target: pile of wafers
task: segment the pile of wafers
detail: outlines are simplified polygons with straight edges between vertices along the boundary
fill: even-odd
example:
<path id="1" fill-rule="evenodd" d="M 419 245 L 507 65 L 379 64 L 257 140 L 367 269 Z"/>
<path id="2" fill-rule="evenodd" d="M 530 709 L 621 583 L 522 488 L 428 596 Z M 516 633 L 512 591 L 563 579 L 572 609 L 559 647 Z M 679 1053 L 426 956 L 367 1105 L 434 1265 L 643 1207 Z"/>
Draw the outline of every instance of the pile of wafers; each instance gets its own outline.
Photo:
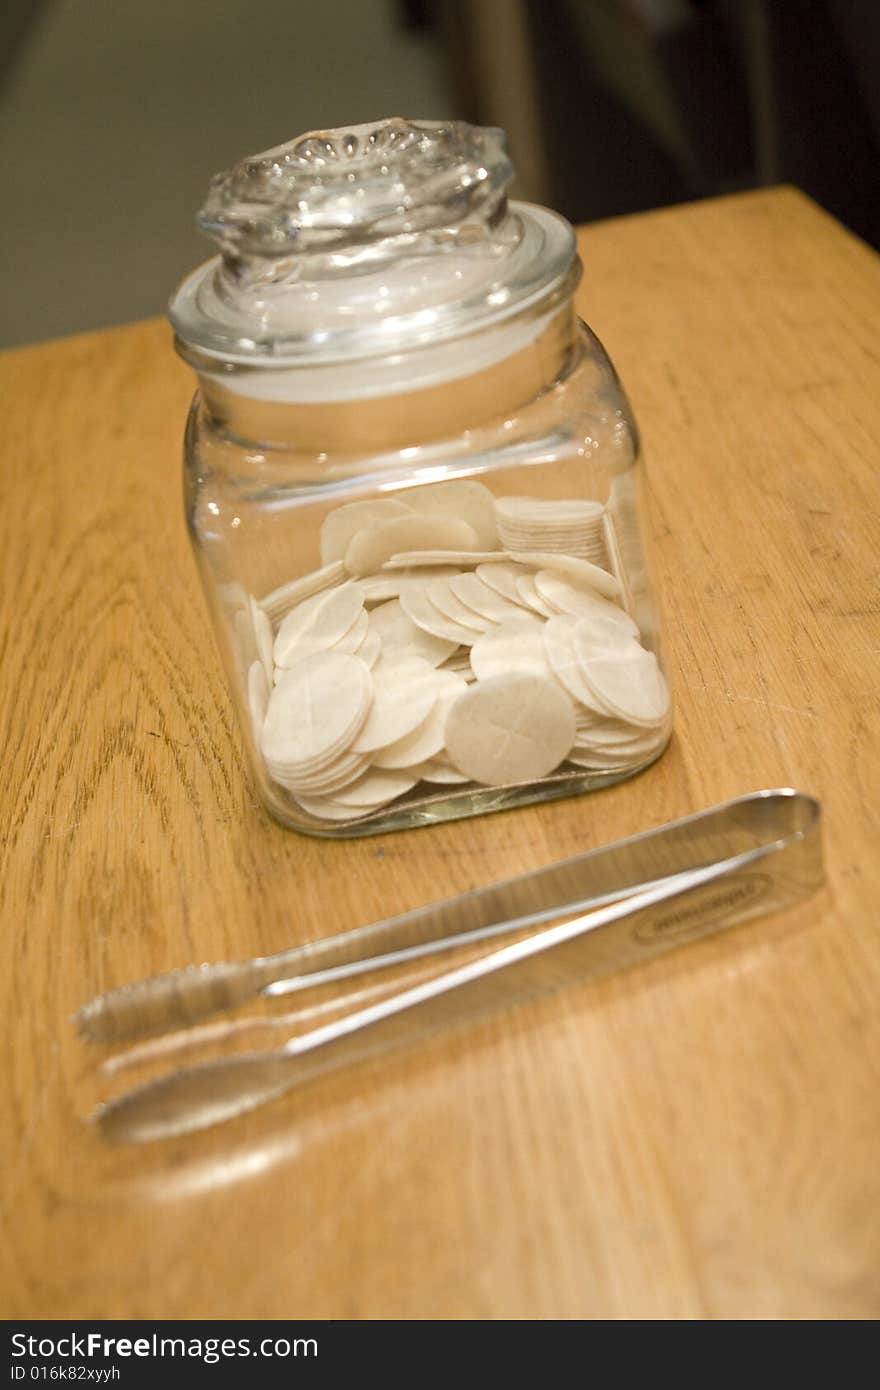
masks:
<path id="1" fill-rule="evenodd" d="M 642 646 L 636 621 L 626 609 L 627 591 L 610 518 L 600 502 L 493 496 L 480 482 L 440 483 L 397 498 L 345 504 L 327 516 L 321 532 L 321 567 L 250 603 L 256 658 L 249 666 L 248 690 L 254 737 L 269 775 L 312 817 L 330 822 L 358 820 L 407 795 L 435 795 L 444 787 L 530 784 L 562 769 L 616 776 L 643 765 L 660 751 L 669 732 L 669 695 L 656 656 Z"/>

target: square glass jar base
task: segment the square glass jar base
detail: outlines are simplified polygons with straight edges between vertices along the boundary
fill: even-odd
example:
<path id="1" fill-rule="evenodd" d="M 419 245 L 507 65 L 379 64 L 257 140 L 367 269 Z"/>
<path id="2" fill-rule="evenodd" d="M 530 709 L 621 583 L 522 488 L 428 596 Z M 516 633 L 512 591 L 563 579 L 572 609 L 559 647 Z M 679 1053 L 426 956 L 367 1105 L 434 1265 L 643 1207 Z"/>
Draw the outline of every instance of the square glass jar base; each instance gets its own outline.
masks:
<path id="1" fill-rule="evenodd" d="M 642 773 L 660 758 L 669 745 L 671 730 L 663 743 L 640 763 L 621 771 L 563 770 L 535 782 L 492 787 L 466 786 L 442 789 L 426 795 L 413 791 L 395 803 L 354 821 L 331 824 L 307 817 L 295 803 L 287 804 L 283 792 L 263 789 L 264 804 L 276 820 L 286 827 L 317 838 L 352 839 L 427 826 L 561 799 L 608 788 Z"/>

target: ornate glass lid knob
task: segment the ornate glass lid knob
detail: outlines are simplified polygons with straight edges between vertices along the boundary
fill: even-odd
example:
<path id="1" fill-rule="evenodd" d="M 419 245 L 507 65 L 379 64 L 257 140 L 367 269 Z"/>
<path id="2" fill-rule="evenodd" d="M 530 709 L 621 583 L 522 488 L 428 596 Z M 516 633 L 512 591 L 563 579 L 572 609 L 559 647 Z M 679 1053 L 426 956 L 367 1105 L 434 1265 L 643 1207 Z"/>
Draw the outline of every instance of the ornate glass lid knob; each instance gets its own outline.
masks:
<path id="1" fill-rule="evenodd" d="M 506 200 L 513 171 L 503 131 L 460 123 L 391 119 L 362 126 L 310 133 L 244 160 L 212 180 L 198 223 L 218 244 L 222 255 L 195 270 L 176 290 L 169 311 L 182 350 L 198 369 L 198 352 L 236 362 L 305 365 L 358 360 L 433 345 L 499 322 L 556 294 L 570 293 L 576 268 L 574 233 L 566 221 L 545 209 Z"/>
<path id="2" fill-rule="evenodd" d="M 505 190 L 513 175 L 503 130 L 477 127 L 461 122 L 416 122 L 396 118 L 339 131 L 313 132 L 243 161 L 213 179 L 198 220 L 201 227 L 218 242 L 225 258 L 286 256 L 292 253 L 342 251 L 389 238 L 441 232 L 453 237 L 465 227 L 473 237 L 499 222 L 507 208 Z"/>

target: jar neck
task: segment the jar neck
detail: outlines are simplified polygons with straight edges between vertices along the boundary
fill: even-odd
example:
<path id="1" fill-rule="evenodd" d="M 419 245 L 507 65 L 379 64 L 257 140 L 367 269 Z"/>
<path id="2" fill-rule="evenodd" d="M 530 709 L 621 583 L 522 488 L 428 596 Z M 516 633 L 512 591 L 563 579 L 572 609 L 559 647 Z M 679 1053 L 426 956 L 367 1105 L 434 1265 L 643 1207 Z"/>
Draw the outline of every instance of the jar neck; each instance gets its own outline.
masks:
<path id="1" fill-rule="evenodd" d="M 248 368 L 249 378 L 230 384 L 234 377 L 210 368 L 222 365 L 184 353 L 197 369 L 203 404 L 215 427 L 238 439 L 267 449 L 275 447 L 307 454 L 365 454 L 405 448 L 455 436 L 512 415 L 559 379 L 575 345 L 576 321 L 570 296 L 566 298 L 538 319 L 538 330 L 524 345 L 477 370 L 466 370 L 475 343 L 461 344 L 462 374 L 449 376 L 433 384 L 381 394 L 352 395 L 348 398 L 309 401 L 272 398 L 258 376 L 260 369 Z M 397 381 L 407 378 L 398 355 L 389 374 Z M 418 364 L 413 360 L 413 377 L 417 380 Z M 291 376 L 295 395 L 295 371 Z"/>

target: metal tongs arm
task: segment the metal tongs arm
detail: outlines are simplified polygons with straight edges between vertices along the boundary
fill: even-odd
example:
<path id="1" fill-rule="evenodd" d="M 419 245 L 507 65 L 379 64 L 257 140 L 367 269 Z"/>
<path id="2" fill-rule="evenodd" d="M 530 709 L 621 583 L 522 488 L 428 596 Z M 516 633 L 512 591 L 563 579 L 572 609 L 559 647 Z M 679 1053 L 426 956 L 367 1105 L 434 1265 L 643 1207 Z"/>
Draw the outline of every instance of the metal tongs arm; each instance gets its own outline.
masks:
<path id="1" fill-rule="evenodd" d="M 680 874 L 630 896 L 535 933 L 293 1039 L 275 1050 L 248 1053 L 177 1071 L 123 1095 L 98 1112 L 97 1120 L 107 1137 L 131 1141 L 169 1137 L 231 1118 L 277 1097 L 297 1084 L 404 1044 L 578 979 L 654 958 L 681 944 L 787 905 L 814 892 L 822 877 L 817 804 L 812 802 L 814 814 L 788 838 L 776 840 Z"/>

